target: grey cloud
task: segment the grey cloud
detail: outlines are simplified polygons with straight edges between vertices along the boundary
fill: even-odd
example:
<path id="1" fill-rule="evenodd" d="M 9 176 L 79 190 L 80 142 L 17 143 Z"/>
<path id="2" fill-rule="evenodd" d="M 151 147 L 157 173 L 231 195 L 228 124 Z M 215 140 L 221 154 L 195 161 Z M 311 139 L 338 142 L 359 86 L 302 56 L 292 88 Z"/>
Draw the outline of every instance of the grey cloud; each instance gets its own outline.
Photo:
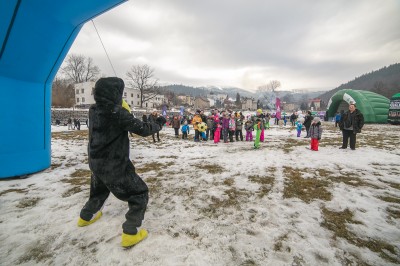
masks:
<path id="1" fill-rule="evenodd" d="M 116 47 L 109 48 L 113 53 L 119 69 L 128 68 L 144 58 L 153 67 L 160 72 L 160 79 L 171 80 L 176 79 L 176 83 L 207 83 L 207 77 L 195 77 L 191 82 L 175 71 L 172 66 L 158 66 L 151 63 L 174 60 L 189 67 L 208 69 L 224 69 L 257 68 L 273 69 L 272 75 L 278 73 L 292 73 L 292 76 L 303 74 L 305 80 L 311 80 L 310 84 L 299 84 L 299 87 L 309 87 L 324 86 L 328 83 L 334 88 L 347 78 L 363 74 L 366 69 L 369 71 L 398 62 L 400 55 L 400 32 L 397 28 L 400 23 L 400 4 L 396 0 L 376 1 L 353 0 L 321 1 L 305 0 L 263 1 L 259 0 L 237 1 L 220 0 L 188 1 L 141 0 L 127 3 L 94 20 L 105 37 L 109 34 L 118 35 L 121 39 L 142 41 L 151 44 L 149 48 L 138 52 L 125 47 L 124 41 Z M 83 46 L 74 50 L 85 50 Z M 313 81 L 317 75 L 318 82 Z"/>

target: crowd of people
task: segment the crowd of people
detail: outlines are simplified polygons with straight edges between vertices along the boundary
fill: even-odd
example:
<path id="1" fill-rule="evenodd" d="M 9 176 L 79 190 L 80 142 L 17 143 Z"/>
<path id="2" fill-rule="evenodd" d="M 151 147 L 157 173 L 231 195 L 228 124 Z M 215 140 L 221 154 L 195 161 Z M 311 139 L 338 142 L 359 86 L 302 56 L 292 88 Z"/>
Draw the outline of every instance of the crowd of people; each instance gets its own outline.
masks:
<path id="1" fill-rule="evenodd" d="M 264 131 L 269 128 L 271 123 L 276 125 L 279 124 L 279 118 L 267 113 L 265 113 L 259 108 L 254 115 L 243 115 L 241 111 L 234 112 L 230 110 L 225 110 L 219 111 L 215 109 L 206 116 L 203 110 L 197 110 L 193 117 L 189 116 L 181 116 L 175 115 L 166 123 L 174 129 L 175 138 L 179 138 L 181 133 L 181 139 L 187 139 L 190 132 L 190 125 L 193 126 L 195 142 L 206 141 L 220 142 L 227 143 L 237 141 L 243 141 L 254 142 L 254 149 L 260 148 L 260 142 L 264 142 Z M 292 126 L 296 127 L 298 138 L 304 130 L 306 134 L 303 138 L 310 138 L 310 149 L 318 152 L 318 145 L 322 135 L 323 130 L 320 117 L 312 115 L 311 110 L 303 114 L 292 113 L 290 116 L 284 115 L 281 118 L 285 127 L 289 119 Z M 343 112 L 335 114 L 335 126 L 339 126 L 342 131 L 343 137 L 343 142 L 340 149 L 346 149 L 350 139 L 350 149 L 355 150 L 356 134 L 360 132 L 364 122 L 363 116 L 359 110 L 355 108 L 355 103 L 350 103 L 348 112 Z M 143 122 L 158 117 L 157 111 L 155 110 L 149 116 L 143 115 Z M 154 135 L 152 141 L 156 142 Z M 158 141 L 161 141 L 157 135 Z"/>
<path id="2" fill-rule="evenodd" d="M 187 116 L 181 116 L 175 115 L 166 123 L 174 129 L 175 138 L 180 138 L 180 131 L 182 139 L 188 139 L 188 134 L 190 134 L 190 125 L 193 126 L 195 142 L 206 141 L 229 143 L 237 141 L 245 141 L 252 142 L 255 149 L 259 148 L 261 142 L 264 142 L 265 136 L 265 130 L 270 128 L 270 122 L 275 124 L 279 123 L 278 117 L 273 117 L 270 113 L 265 113 L 260 109 L 253 115 L 244 115 L 241 111 L 236 112 L 225 110 L 220 111 L 212 109 L 209 115 L 205 115 L 204 110 L 197 110 L 193 117 Z M 312 117 L 311 112 L 307 112 L 305 116 L 293 113 L 290 117 L 285 115 L 282 118 L 284 125 L 287 123 L 288 117 L 293 127 L 295 125 L 297 129 L 299 138 L 304 125 L 307 132 L 305 138 L 311 138 L 311 150 L 318 151 L 318 143 L 322 134 L 322 127 L 319 117 Z M 153 121 L 160 115 L 154 110 L 148 117 L 144 114 L 142 118 L 143 122 Z M 157 140 L 160 141 L 158 132 L 157 134 Z M 155 137 L 153 133 L 153 141 L 156 142 Z"/>

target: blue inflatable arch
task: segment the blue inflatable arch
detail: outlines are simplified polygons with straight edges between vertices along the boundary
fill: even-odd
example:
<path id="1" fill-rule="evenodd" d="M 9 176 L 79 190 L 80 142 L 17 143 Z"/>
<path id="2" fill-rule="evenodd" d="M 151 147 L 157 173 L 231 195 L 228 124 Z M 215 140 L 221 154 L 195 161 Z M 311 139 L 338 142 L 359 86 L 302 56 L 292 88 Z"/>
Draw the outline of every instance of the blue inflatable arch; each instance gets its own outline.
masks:
<path id="1" fill-rule="evenodd" d="M 120 4 L 127 0 L 0 0 L 0 105 L 2 109 L 0 113 L 0 178 L 20 176 L 39 171 L 48 168 L 51 163 L 51 89 L 52 81 L 77 35 L 85 22 Z"/>

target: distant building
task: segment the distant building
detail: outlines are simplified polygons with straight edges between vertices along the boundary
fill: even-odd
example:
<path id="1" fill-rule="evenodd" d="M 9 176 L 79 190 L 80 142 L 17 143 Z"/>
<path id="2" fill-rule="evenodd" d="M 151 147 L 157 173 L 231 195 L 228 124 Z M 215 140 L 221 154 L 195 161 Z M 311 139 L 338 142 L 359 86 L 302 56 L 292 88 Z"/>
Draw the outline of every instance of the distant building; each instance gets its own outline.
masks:
<path id="1" fill-rule="evenodd" d="M 193 97 L 192 97 L 188 95 L 180 95 L 176 97 L 182 101 L 182 104 L 185 104 L 191 106 L 193 105 Z"/>
<path id="2" fill-rule="evenodd" d="M 76 84 L 74 85 L 75 93 L 75 106 L 78 107 L 89 107 L 90 105 L 95 103 L 93 94 L 93 90 L 95 86 L 95 82 L 93 81 L 88 81 L 90 82 L 85 82 Z"/>
<path id="3" fill-rule="evenodd" d="M 90 81 L 88 82 L 78 83 L 74 85 L 75 93 L 75 107 L 84 107 L 86 108 L 95 103 L 94 99 L 93 92 L 95 85 L 95 81 Z M 129 104 L 131 108 L 135 108 L 140 107 L 140 90 L 126 87 L 125 86 L 123 94 L 123 99 Z M 165 99 L 164 95 L 156 95 L 155 97 L 143 103 L 143 108 L 155 108 L 160 106 L 164 103 Z"/>
<path id="4" fill-rule="evenodd" d="M 287 112 L 291 112 L 296 111 L 300 109 L 300 105 L 295 103 L 284 103 L 286 102 L 282 103 L 282 110 L 283 110 Z"/>
<path id="5" fill-rule="evenodd" d="M 217 101 L 211 98 L 207 98 L 210 104 L 210 107 L 214 107 L 216 102 Z"/>
<path id="6" fill-rule="evenodd" d="M 315 98 L 313 99 L 309 99 L 308 102 L 308 106 L 309 108 L 313 107 L 315 111 L 316 110 L 320 110 L 321 106 L 321 99 L 319 98 Z"/>
<path id="7" fill-rule="evenodd" d="M 241 108 L 242 110 L 246 110 L 253 111 L 257 109 L 257 101 L 251 98 L 247 98 L 241 101 L 242 105 Z"/>
<path id="8" fill-rule="evenodd" d="M 196 97 L 194 101 L 194 108 L 197 109 L 205 109 L 210 108 L 210 103 L 208 99 L 203 97 Z"/>
<path id="9" fill-rule="evenodd" d="M 123 99 L 131 106 L 129 107 L 140 107 L 140 90 L 131 88 L 125 87 L 123 95 Z M 144 105 L 143 107 L 145 107 Z"/>
<path id="10" fill-rule="evenodd" d="M 208 94 L 206 97 L 210 99 L 217 100 L 221 102 L 222 102 L 229 96 L 226 94 Z"/>

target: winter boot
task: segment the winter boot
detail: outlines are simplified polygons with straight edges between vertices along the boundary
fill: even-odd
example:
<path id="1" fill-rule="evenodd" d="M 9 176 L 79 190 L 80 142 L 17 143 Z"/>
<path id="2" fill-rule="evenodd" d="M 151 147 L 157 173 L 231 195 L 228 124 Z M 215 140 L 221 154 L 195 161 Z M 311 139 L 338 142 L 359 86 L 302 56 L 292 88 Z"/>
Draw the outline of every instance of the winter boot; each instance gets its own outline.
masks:
<path id="1" fill-rule="evenodd" d="M 131 247 L 135 245 L 146 238 L 148 236 L 148 232 L 144 229 L 140 229 L 137 233 L 138 234 L 132 235 L 123 233 L 122 236 L 121 246 L 125 248 L 127 248 Z"/>
<path id="2" fill-rule="evenodd" d="M 88 226 L 89 225 L 95 222 L 99 219 L 101 218 L 102 214 L 102 212 L 100 211 L 96 213 L 90 221 L 83 220 L 82 218 L 79 218 L 77 225 L 80 227 Z"/>

